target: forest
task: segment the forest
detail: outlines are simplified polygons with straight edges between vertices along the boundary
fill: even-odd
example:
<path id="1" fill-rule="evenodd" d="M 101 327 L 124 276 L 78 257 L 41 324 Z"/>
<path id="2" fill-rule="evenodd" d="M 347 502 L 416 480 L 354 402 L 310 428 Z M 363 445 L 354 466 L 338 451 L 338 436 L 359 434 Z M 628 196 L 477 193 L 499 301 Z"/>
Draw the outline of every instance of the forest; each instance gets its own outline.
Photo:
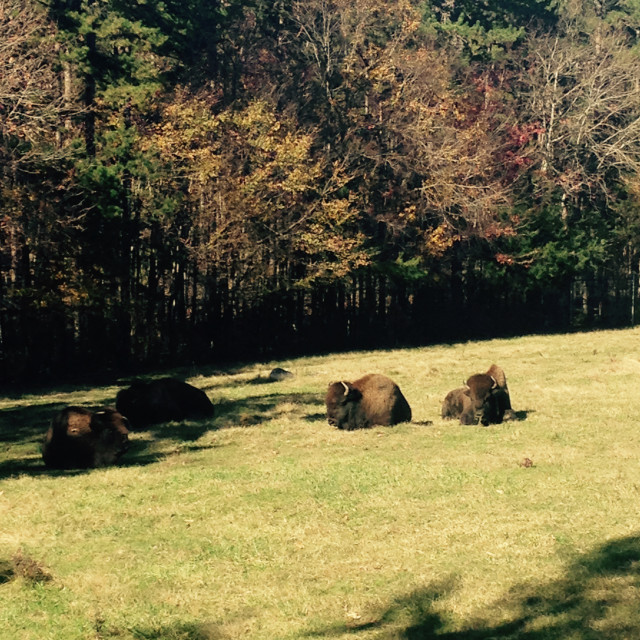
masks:
<path id="1" fill-rule="evenodd" d="M 149 370 L 155 367 L 208 364 L 357 349 L 397 347 L 464 339 L 634 325 L 640 254 L 640 0 L 303 0 L 0 0 L 0 382 L 9 383 Z"/>

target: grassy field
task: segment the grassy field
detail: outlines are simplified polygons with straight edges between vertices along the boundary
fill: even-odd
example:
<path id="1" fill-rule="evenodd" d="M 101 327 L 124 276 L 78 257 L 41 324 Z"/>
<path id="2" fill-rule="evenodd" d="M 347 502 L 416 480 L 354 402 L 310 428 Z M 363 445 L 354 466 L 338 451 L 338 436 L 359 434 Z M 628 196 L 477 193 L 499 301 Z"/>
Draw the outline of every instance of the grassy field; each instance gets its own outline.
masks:
<path id="1" fill-rule="evenodd" d="M 112 404 L 119 386 L 56 389 L 18 397 L 0 396 L 0 638 L 21 640 L 130 639 L 142 640 L 329 639 L 511 638 L 572 640 L 640 638 L 640 329 L 581 334 L 526 337 L 405 350 L 352 353 L 250 365 L 222 372 L 188 371 L 187 380 L 205 390 L 216 406 L 216 418 L 206 422 L 169 423 L 132 435 L 132 446 L 118 467 L 79 472 L 51 472 L 41 464 L 40 443 L 53 411 L 69 404 Z M 386 373 L 399 384 L 413 409 L 414 423 L 350 432 L 336 431 L 325 422 L 323 395 L 329 381 L 355 378 L 367 372 Z M 440 420 L 440 405 L 445 393 L 495 361 L 505 369 L 518 421 L 484 428 Z M 268 384 L 264 378 L 275 365 L 295 372 L 292 380 Z"/>

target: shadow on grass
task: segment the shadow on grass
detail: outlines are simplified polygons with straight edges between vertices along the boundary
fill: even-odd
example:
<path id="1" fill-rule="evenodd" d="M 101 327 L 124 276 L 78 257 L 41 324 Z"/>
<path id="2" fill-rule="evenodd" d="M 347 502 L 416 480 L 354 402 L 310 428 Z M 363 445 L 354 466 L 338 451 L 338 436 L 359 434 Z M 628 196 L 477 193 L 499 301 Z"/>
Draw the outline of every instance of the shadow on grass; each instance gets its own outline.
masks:
<path id="1" fill-rule="evenodd" d="M 305 420 L 309 419 L 307 414 L 302 415 L 305 409 L 302 405 L 313 405 L 324 406 L 324 399 L 321 394 L 311 393 L 278 393 L 255 396 L 236 401 L 222 401 L 215 405 L 215 422 L 219 428 L 233 426 L 237 427 L 254 425 L 291 413 L 291 407 L 300 406 L 300 412 L 293 414 Z M 316 419 L 325 417 L 324 413 L 315 413 L 311 415 Z"/>
<path id="2" fill-rule="evenodd" d="M 263 384 L 276 386 L 289 379 L 289 375 L 282 379 L 274 379 L 269 373 L 254 375 L 251 379 L 243 376 L 254 373 L 257 365 L 251 364 L 232 366 L 224 368 L 216 367 L 207 367 L 197 368 L 187 367 L 172 370 L 171 375 L 180 379 L 188 380 L 200 377 L 207 380 L 195 381 L 193 384 L 206 392 L 222 387 L 229 388 Z M 136 380 L 143 380 L 159 376 L 142 376 L 128 376 L 119 380 L 120 386 L 127 386 Z M 292 373 L 291 378 L 295 378 L 295 374 Z"/>
<path id="3" fill-rule="evenodd" d="M 318 412 L 305 415 L 303 419 L 308 422 L 322 422 L 328 425 L 326 408 L 323 412 Z M 405 424 L 411 424 L 411 425 L 424 427 L 431 426 L 434 424 L 432 420 L 413 420 Z M 375 428 L 393 428 L 394 425 L 388 427 L 384 427 L 380 425 L 374 425 Z M 324 401 L 322 401 L 323 406 L 324 408 Z M 335 429 L 337 427 L 331 427 Z"/>
<path id="4" fill-rule="evenodd" d="M 303 633 L 302 637 L 311 638 L 329 638 L 350 635 L 355 637 L 359 634 L 374 631 L 380 631 L 380 638 L 391 637 L 397 638 L 401 637 L 415 639 L 437 637 L 438 631 L 442 628 L 444 623 L 440 615 L 434 612 L 434 604 L 454 591 L 456 580 L 452 577 L 425 588 L 417 590 L 394 601 L 389 608 L 373 619 L 369 619 L 365 621 L 350 621 Z M 388 635 L 402 625 L 401 621 L 409 621 L 410 626 L 402 631 L 406 635 Z"/>
<path id="5" fill-rule="evenodd" d="M 58 411 L 66 406 L 64 403 L 49 403 L 9 409 L 0 410 L 0 443 L 18 443 L 25 444 L 36 441 L 40 443 L 49 426 L 52 416 Z"/>
<path id="6" fill-rule="evenodd" d="M 171 453 L 192 451 L 217 446 L 213 445 L 203 447 L 196 444 L 207 432 L 233 427 L 255 427 L 266 421 L 285 415 L 304 416 L 308 404 L 323 404 L 320 395 L 309 393 L 278 392 L 275 386 L 273 393 L 216 403 L 214 418 L 160 423 L 143 430 L 133 430 L 133 434 L 140 432 L 147 432 L 154 438 L 151 442 L 131 439 L 130 447 L 119 462 L 117 466 L 142 466 L 156 462 L 166 456 L 165 448 Z M 43 440 L 52 418 L 56 412 L 65 407 L 66 403 L 53 402 L 0 410 L 0 479 L 20 475 L 47 476 L 69 475 L 77 473 L 90 473 L 92 470 L 64 471 L 47 469 L 42 462 L 41 451 Z M 87 402 L 88 407 L 96 405 Z"/>
<path id="7" fill-rule="evenodd" d="M 135 640 L 236 640 L 237 636 L 233 636 L 229 635 L 222 630 L 219 625 L 211 623 L 191 623 L 174 625 L 168 629 L 164 627 L 137 628 L 132 630 Z M 102 630 L 101 638 L 116 638 L 121 636 L 120 632 L 115 629 L 111 635 L 105 635 L 105 630 Z"/>
<path id="8" fill-rule="evenodd" d="M 308 631 L 304 638 L 328 638 L 349 635 L 355 637 L 366 632 L 368 638 L 372 629 L 380 632 L 372 637 L 412 640 L 440 639 L 445 640 L 614 640 L 640 638 L 640 536 L 635 535 L 608 542 L 579 558 L 569 566 L 563 578 L 541 584 L 525 583 L 514 588 L 487 610 L 486 614 L 467 622 L 456 620 L 454 614 L 446 611 L 438 601 L 455 590 L 454 580 L 424 588 L 399 598 L 374 619 L 360 624 L 341 622 L 325 628 Z M 497 616 L 490 617 L 493 610 Z"/>
<path id="9" fill-rule="evenodd" d="M 35 477 L 40 476 L 52 477 L 81 475 L 89 472 L 89 469 L 82 469 L 62 470 L 46 468 L 39 454 L 38 457 L 31 456 L 22 458 L 12 458 L 0 462 L 0 480 L 21 475 L 27 475 Z M 38 454 L 40 453 L 39 444 L 38 446 Z"/>

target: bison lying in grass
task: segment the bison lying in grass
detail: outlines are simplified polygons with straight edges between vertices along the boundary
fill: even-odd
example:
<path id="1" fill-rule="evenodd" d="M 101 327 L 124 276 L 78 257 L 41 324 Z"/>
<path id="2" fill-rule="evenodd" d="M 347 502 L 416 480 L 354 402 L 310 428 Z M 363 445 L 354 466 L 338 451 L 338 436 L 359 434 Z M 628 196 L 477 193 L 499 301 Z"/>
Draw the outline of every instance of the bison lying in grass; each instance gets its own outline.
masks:
<path id="1" fill-rule="evenodd" d="M 62 469 L 103 467 L 114 464 L 128 448 L 128 421 L 115 409 L 107 408 L 94 411 L 81 407 L 72 406 L 63 409 L 55 415 L 45 437 L 43 449 L 43 458 L 45 465 L 51 468 Z"/>
<path id="2" fill-rule="evenodd" d="M 178 421 L 190 418 L 204 418 L 212 416 L 214 412 L 213 406 L 205 392 L 185 382 L 172 378 L 163 378 L 147 382 L 135 382 L 129 387 L 118 392 L 116 400 L 116 407 L 118 411 L 127 417 L 134 428 L 140 428 L 153 424 L 170 421 Z"/>
<path id="3" fill-rule="evenodd" d="M 329 424 L 343 430 L 349 430 L 367 428 L 377 425 L 393 425 L 398 423 L 410 421 L 412 416 L 411 409 L 397 384 L 387 377 L 379 374 L 369 374 L 353 382 L 340 381 L 329 384 L 325 400 Z"/>
<path id="4" fill-rule="evenodd" d="M 459 419 L 461 424 L 475 424 L 479 421 L 484 426 L 501 423 L 505 419 L 511 419 L 515 416 L 512 408 L 505 374 L 501 368 L 494 364 L 486 373 L 472 375 L 467 381 L 464 387 L 457 388 L 448 393 L 443 402 L 441 414 L 443 419 Z"/>

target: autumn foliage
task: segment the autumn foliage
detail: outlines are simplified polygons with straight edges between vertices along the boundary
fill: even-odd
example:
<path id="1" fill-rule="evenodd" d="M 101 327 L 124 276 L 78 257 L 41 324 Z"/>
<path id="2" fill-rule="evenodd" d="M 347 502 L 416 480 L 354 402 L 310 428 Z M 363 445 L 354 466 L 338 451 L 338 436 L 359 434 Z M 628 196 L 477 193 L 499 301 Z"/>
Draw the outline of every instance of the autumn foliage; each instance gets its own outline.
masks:
<path id="1" fill-rule="evenodd" d="M 638 170 L 640 166 L 640 75 L 635 37 L 640 18 L 632 6 L 608 12 L 600 3 L 523 2 L 508 10 L 502 3 L 457 3 L 399 0 L 190 3 L 65 2 L 40 3 L 3 0 L 0 5 L 0 208 L 0 357 L 6 379 L 56 372 L 134 367 L 467 337 L 469 315 L 478 334 L 570 327 L 577 322 L 621 323 L 626 317 L 607 309 L 627 308 L 638 269 Z"/>

